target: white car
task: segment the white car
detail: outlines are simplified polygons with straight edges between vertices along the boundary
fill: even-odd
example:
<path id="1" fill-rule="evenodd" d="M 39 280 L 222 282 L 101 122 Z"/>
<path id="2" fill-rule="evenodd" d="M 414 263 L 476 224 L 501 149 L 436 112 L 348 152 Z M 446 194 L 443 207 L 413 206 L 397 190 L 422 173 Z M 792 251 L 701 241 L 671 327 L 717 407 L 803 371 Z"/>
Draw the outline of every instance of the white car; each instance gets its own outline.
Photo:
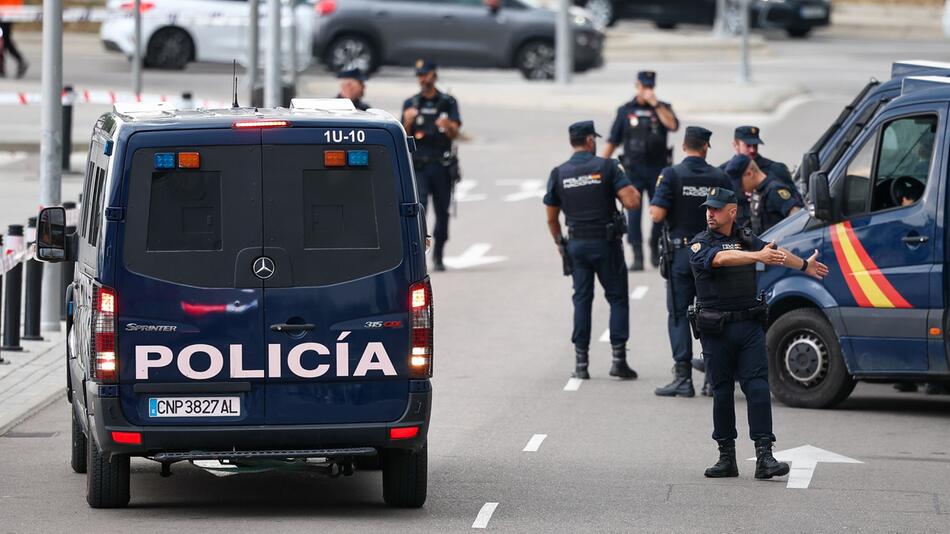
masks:
<path id="1" fill-rule="evenodd" d="M 947 0 L 944 11 L 943 16 L 943 32 L 946 37 L 950 38 L 950 0 Z"/>
<path id="2" fill-rule="evenodd" d="M 191 61 L 226 62 L 236 61 L 247 64 L 249 6 L 247 0 L 141 0 L 142 24 L 142 51 L 145 66 L 162 69 L 182 69 Z M 101 25 L 100 38 L 107 50 L 120 52 L 130 58 L 134 54 L 134 3 L 130 0 L 106 0 L 107 17 Z M 310 64 L 312 35 L 316 13 L 313 4 L 306 0 L 293 0 L 297 24 L 296 45 L 298 70 Z M 285 1 L 281 16 L 284 58 L 284 66 L 288 65 L 290 57 L 290 7 Z M 266 58 L 267 42 L 267 0 L 259 0 L 260 59 Z"/>

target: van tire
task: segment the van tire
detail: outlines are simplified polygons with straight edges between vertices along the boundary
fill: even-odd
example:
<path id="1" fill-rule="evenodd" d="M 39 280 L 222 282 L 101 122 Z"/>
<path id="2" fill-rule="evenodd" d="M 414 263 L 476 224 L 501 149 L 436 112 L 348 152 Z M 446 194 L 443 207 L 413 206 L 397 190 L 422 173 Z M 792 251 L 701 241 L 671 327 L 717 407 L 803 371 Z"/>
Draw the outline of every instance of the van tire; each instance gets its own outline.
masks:
<path id="1" fill-rule="evenodd" d="M 130 498 L 130 457 L 126 455 L 112 455 L 111 459 L 106 459 L 94 439 L 89 441 L 88 451 L 87 492 L 87 502 L 91 508 L 122 508 L 128 505 Z"/>
<path id="2" fill-rule="evenodd" d="M 195 52 L 194 42 L 187 32 L 179 28 L 167 27 L 156 31 L 149 40 L 146 47 L 144 61 L 145 67 L 168 70 L 182 70 L 194 58 Z"/>
<path id="3" fill-rule="evenodd" d="M 72 418 L 71 447 L 71 467 L 74 472 L 81 474 L 87 472 L 88 439 L 83 432 L 82 426 L 76 414 L 75 408 L 71 407 Z"/>
<path id="4" fill-rule="evenodd" d="M 406 508 L 418 508 L 424 505 L 427 495 L 427 444 L 417 450 L 405 449 L 392 449 L 384 451 L 383 460 L 383 496 L 386 504 L 393 507 Z"/>
<path id="5" fill-rule="evenodd" d="M 772 392 L 778 400 L 789 406 L 807 408 L 830 408 L 845 400 L 854 389 L 856 382 L 850 375 L 843 359 L 837 333 L 821 311 L 813 308 L 799 308 L 791 311 L 777 318 L 765 334 L 769 360 L 769 379 Z M 815 378 L 808 379 L 813 373 Z"/>

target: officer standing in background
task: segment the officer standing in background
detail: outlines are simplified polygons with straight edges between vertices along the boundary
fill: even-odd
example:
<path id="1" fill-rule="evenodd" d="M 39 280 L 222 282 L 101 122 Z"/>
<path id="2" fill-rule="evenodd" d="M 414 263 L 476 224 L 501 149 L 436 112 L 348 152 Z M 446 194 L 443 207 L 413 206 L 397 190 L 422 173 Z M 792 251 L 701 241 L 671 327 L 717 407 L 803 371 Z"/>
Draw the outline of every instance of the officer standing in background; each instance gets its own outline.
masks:
<path id="1" fill-rule="evenodd" d="M 750 228 L 754 234 L 758 235 L 763 233 L 782 220 L 803 208 L 804 204 L 798 192 L 773 175 L 766 175 L 750 157 L 743 155 L 735 155 L 725 166 L 725 171 L 734 184 L 739 183 L 745 195 L 750 197 Z"/>
<path id="2" fill-rule="evenodd" d="M 430 61 L 421 59 L 416 62 L 415 69 L 421 91 L 403 103 L 402 121 L 407 133 L 415 138 L 417 149 L 412 157 L 421 201 L 428 210 L 428 197 L 432 196 L 435 213 L 433 263 L 435 271 L 444 271 L 443 254 L 448 235 L 449 212 L 454 185 L 461 178 L 458 163 L 452 142 L 459 136 L 461 120 L 457 103 L 454 97 L 438 91 L 435 85 L 437 78 L 436 65 Z"/>
<path id="3" fill-rule="evenodd" d="M 756 452 L 755 479 L 766 479 L 789 474 L 789 464 L 777 461 L 772 454 L 773 434 L 764 327 L 767 320 L 767 304 L 757 296 L 756 262 L 796 269 L 819 280 L 828 274 L 828 268 L 817 260 L 817 249 L 806 261 L 773 243 L 766 244 L 747 228 L 736 226 L 737 199 L 733 191 L 722 188 L 711 188 L 705 203 L 707 228 L 689 242 L 690 262 L 696 281 L 697 305 L 691 310 L 690 318 L 700 337 L 707 369 L 713 388 L 713 438 L 719 444 L 719 461 L 705 471 L 706 478 L 738 477 L 735 442 L 738 435 L 735 422 L 734 383 L 737 378 L 748 402 L 748 424 Z"/>
<path id="4" fill-rule="evenodd" d="M 701 127 L 691 126 L 686 128 L 683 147 L 686 157 L 680 164 L 663 169 L 656 182 L 656 196 L 652 199 L 650 210 L 651 218 L 655 224 L 666 223 L 670 240 L 664 247 L 670 267 L 667 271 L 668 330 L 674 363 L 674 380 L 669 384 L 655 390 L 655 395 L 691 397 L 695 395 L 691 374 L 692 342 L 686 311 L 696 295 L 695 284 L 689 264 L 689 256 L 686 246 L 690 239 L 705 228 L 704 219 L 700 208 L 710 187 L 730 188 L 730 181 L 721 170 L 708 164 L 706 158 L 710 145 L 711 131 Z"/>
<path id="5" fill-rule="evenodd" d="M 617 198 L 626 209 L 637 209 L 640 204 L 640 193 L 631 185 L 618 161 L 596 157 L 596 134 L 593 121 L 581 121 L 569 126 L 569 138 L 574 154 L 567 162 L 553 169 L 549 177 L 544 201 L 549 230 L 562 255 L 567 255 L 568 263 L 573 264 L 573 305 L 574 309 L 572 341 L 575 347 L 576 364 L 574 378 L 588 379 L 588 352 L 591 335 L 591 310 L 594 293 L 594 276 L 599 279 L 610 307 L 609 331 L 612 350 L 612 364 L 609 375 L 625 379 L 636 379 L 638 374 L 626 363 L 626 345 L 629 335 L 629 301 L 627 275 L 623 252 L 622 239 L 626 224 L 616 205 Z M 563 209 L 568 229 L 568 238 L 564 239 L 559 217 Z"/>
<path id="6" fill-rule="evenodd" d="M 359 69 L 350 69 L 338 73 L 337 78 L 339 79 L 340 89 L 337 98 L 346 98 L 351 100 L 357 110 L 365 111 L 371 107 L 362 100 L 365 92 L 365 84 L 367 77 L 363 71 Z"/>
<path id="7" fill-rule="evenodd" d="M 671 164 L 671 150 L 668 146 L 668 133 L 678 131 L 679 122 L 669 103 L 658 101 L 654 91 L 656 76 L 654 71 L 640 71 L 637 76 L 635 98 L 619 107 L 608 138 L 608 142 L 603 152 L 603 158 L 611 158 L 619 145 L 623 147 L 622 161 L 631 182 L 641 193 L 646 189 L 652 201 L 655 194 L 656 179 L 662 169 Z M 643 253 L 640 209 L 628 210 L 628 240 L 633 250 L 633 261 L 630 271 L 643 271 Z M 657 244 L 660 232 L 659 225 L 653 224 L 649 242 L 652 263 L 655 268 L 659 262 Z"/>
<path id="8" fill-rule="evenodd" d="M 733 147 L 736 155 L 744 155 L 753 159 L 757 165 L 765 174 L 774 176 L 786 183 L 787 187 L 796 188 L 794 181 L 788 168 L 785 164 L 766 158 L 759 153 L 759 145 L 765 144 L 761 139 L 761 130 L 757 126 L 738 126 L 734 133 Z M 721 165 L 720 169 L 725 169 L 727 162 Z"/>

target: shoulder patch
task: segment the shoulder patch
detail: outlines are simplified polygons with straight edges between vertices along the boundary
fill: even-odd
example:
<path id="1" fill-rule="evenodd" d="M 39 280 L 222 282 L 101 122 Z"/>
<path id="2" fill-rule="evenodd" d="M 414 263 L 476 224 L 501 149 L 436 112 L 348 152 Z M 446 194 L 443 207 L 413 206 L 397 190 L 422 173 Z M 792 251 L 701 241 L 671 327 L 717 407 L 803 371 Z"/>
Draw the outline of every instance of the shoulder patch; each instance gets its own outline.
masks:
<path id="1" fill-rule="evenodd" d="M 690 246 L 690 250 L 694 253 L 698 253 L 702 246 L 702 244 L 698 242 L 695 243 Z"/>
<path id="2" fill-rule="evenodd" d="M 778 194 L 783 200 L 787 200 L 791 198 L 791 194 L 789 190 L 787 189 L 781 188 L 783 189 L 778 189 Z"/>

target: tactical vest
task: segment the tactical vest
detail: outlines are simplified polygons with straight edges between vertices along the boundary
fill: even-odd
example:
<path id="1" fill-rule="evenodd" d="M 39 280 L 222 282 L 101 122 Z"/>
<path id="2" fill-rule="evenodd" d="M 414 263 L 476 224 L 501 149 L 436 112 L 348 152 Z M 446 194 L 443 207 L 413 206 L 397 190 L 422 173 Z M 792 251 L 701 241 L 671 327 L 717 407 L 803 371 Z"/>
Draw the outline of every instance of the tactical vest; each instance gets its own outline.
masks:
<path id="1" fill-rule="evenodd" d="M 596 228 L 604 227 L 612 221 L 612 217 L 617 211 L 615 197 L 614 184 L 608 177 L 610 161 L 596 156 L 582 163 L 568 161 L 557 168 L 558 178 L 556 186 L 561 203 L 561 208 L 565 215 L 568 226 L 574 228 Z"/>
<path id="2" fill-rule="evenodd" d="M 439 131 L 436 121 L 443 115 L 448 116 L 450 109 L 450 101 L 448 96 L 440 92 L 434 99 L 424 99 L 419 93 L 412 98 L 412 105 L 419 110 L 419 114 L 413 123 L 409 134 L 415 138 L 418 151 L 433 155 L 440 155 L 451 151 L 452 141 L 444 132 Z"/>
<path id="3" fill-rule="evenodd" d="M 685 161 L 663 171 L 664 180 L 671 180 L 670 186 L 673 190 L 673 199 L 671 211 L 667 216 L 672 238 L 685 238 L 690 239 L 706 229 L 706 215 L 705 208 L 701 205 L 705 202 L 708 191 L 712 187 L 728 187 L 729 180 L 719 170 L 707 165 L 703 172 L 695 173 Z"/>
<path id="4" fill-rule="evenodd" d="M 626 110 L 626 120 L 623 131 L 624 160 L 628 167 L 638 164 L 643 165 L 660 165 L 666 163 L 667 147 L 667 130 L 661 122 L 655 110 L 648 107 L 628 106 Z"/>
<path id="5" fill-rule="evenodd" d="M 712 278 L 697 278 L 696 283 L 697 300 L 702 307 L 726 310 L 748 309 L 755 305 L 757 296 L 756 267 L 754 263 L 749 265 L 712 268 Z M 741 246 L 741 250 L 752 251 L 750 230 L 746 229 L 740 229 L 736 236 L 723 242 L 724 245 L 737 244 Z"/>

